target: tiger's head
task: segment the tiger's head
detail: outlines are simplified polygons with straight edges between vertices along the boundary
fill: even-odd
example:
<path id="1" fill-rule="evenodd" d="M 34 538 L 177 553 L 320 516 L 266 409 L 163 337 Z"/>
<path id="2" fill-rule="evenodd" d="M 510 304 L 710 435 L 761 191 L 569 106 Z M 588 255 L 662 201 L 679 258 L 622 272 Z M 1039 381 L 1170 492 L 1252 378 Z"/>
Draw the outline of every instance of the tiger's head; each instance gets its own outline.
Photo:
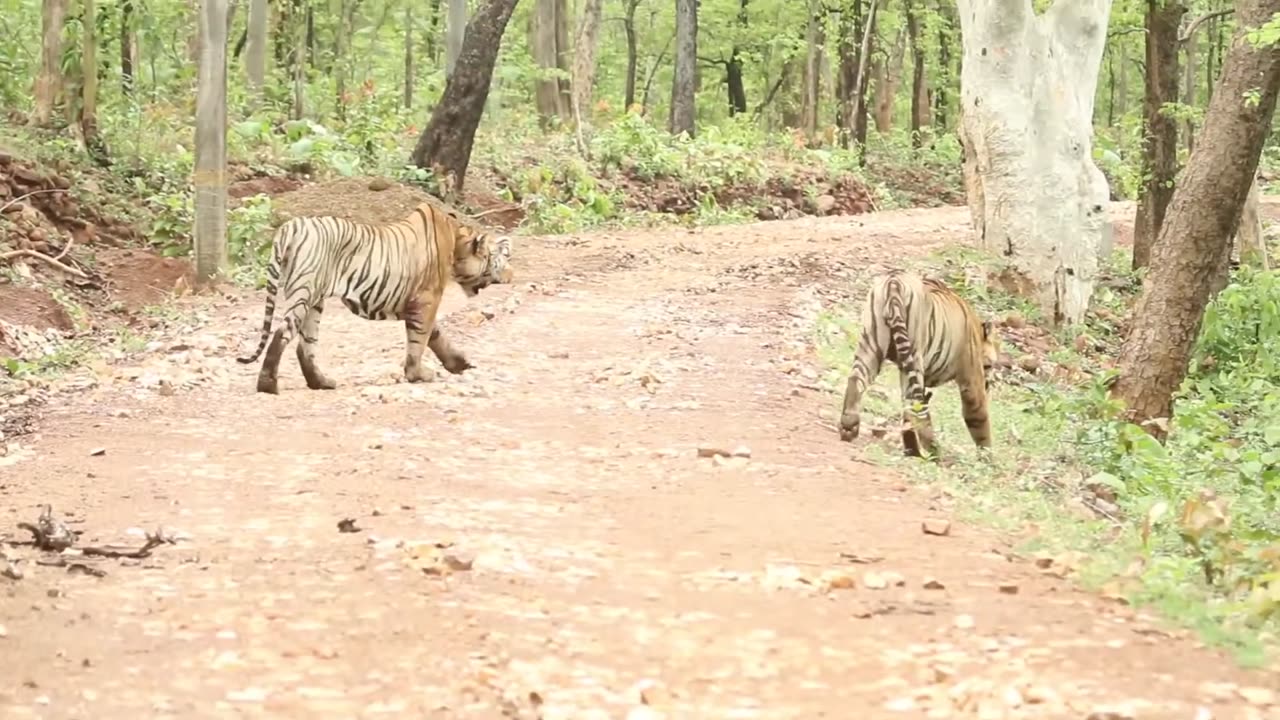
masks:
<path id="1" fill-rule="evenodd" d="M 507 236 L 492 236 L 485 230 L 469 231 L 459 232 L 453 260 L 453 277 L 463 290 L 467 297 L 473 297 L 482 289 L 492 284 L 507 284 L 513 281 L 514 275 L 509 263 L 511 252 L 511 238 Z"/>

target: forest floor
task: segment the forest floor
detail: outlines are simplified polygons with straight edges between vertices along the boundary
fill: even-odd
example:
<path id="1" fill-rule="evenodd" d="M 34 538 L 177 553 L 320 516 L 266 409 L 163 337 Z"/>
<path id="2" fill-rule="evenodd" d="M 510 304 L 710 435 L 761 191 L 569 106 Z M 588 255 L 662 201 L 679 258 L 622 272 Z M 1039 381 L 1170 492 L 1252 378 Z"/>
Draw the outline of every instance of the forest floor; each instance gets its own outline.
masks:
<path id="1" fill-rule="evenodd" d="M 309 392 L 288 353 L 279 397 L 253 393 L 256 367 L 231 360 L 256 341 L 263 296 L 240 290 L 179 300 L 177 333 L 122 364 L 89 369 L 93 380 L 47 404 L 39 429 L 0 458 L 0 523 L 15 541 L 45 502 L 83 534 L 78 545 L 138 544 L 156 528 L 175 540 L 138 559 L 62 558 L 62 568 L 23 546 L 4 547 L 0 576 L 0 702 L 9 717 L 114 719 L 139 717 L 740 718 L 1022 717 L 1155 718 L 1280 717 L 1273 674 L 1247 670 L 1138 610 L 1086 593 L 1009 551 L 1006 537 L 951 520 L 945 494 L 863 462 L 823 418 L 837 400 L 813 384 L 822 369 L 812 349 L 813 320 L 824 307 L 853 299 L 850 277 L 966 237 L 967 210 L 944 208 L 709 228 L 516 238 L 516 285 L 488 288 L 468 305 L 453 291 L 443 324 L 477 367 L 418 386 L 399 382 L 403 329 L 331 311 L 322 330 L 321 361 L 340 388 Z"/>

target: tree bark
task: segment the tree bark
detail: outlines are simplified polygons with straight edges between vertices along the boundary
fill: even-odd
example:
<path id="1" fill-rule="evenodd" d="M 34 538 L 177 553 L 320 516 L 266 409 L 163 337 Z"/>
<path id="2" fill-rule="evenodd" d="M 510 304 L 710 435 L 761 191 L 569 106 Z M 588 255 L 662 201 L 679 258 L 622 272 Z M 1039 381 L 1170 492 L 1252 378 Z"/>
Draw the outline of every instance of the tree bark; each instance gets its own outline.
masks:
<path id="1" fill-rule="evenodd" d="M 697 0 L 675 0 L 676 11 L 675 52 L 675 62 L 670 120 L 670 130 L 672 134 L 686 133 L 690 138 L 696 135 L 696 68 L 698 21 L 697 10 Z"/>
<path id="2" fill-rule="evenodd" d="M 869 118 L 867 97 L 870 75 L 870 58 L 876 33 L 878 6 L 878 0 L 870 0 L 865 18 L 859 57 L 857 79 L 854 92 L 855 101 L 853 126 L 858 158 L 860 166 L 865 166 L 866 162 L 865 152 Z"/>
<path id="3" fill-rule="evenodd" d="M 445 51 L 446 78 L 451 77 L 455 70 L 465 43 L 465 34 L 468 23 L 467 14 L 467 0 L 447 0 L 447 7 Z"/>
<path id="4" fill-rule="evenodd" d="M 626 12 L 623 23 L 626 40 L 627 59 L 624 95 L 624 110 L 630 111 L 636 100 L 636 85 L 638 66 L 638 43 L 635 24 L 635 14 L 640 0 L 626 0 Z"/>
<path id="5" fill-rule="evenodd" d="M 1173 184 L 1177 171 L 1177 122 L 1162 112 L 1164 103 L 1175 102 L 1178 94 L 1178 31 L 1187 7 L 1173 0 L 1147 0 L 1145 50 L 1144 133 L 1146 140 L 1143 151 L 1143 163 L 1146 179 L 1135 219 L 1132 266 L 1135 270 L 1148 266 L 1152 246 L 1159 233 L 1173 190 Z"/>
<path id="6" fill-rule="evenodd" d="M 877 132 L 886 133 L 892 130 L 894 105 L 903 70 L 903 57 L 906 34 L 904 29 L 900 29 L 893 42 L 888 48 L 886 56 L 878 61 L 875 88 L 875 112 L 874 119 Z"/>
<path id="7" fill-rule="evenodd" d="M 226 117 L 227 0 L 201 0 L 198 23 L 200 53 L 196 105 L 194 184 L 194 207 L 195 211 L 194 246 L 196 279 L 199 284 L 209 284 L 217 279 L 226 266 Z"/>
<path id="8" fill-rule="evenodd" d="M 262 99 L 263 88 L 265 83 L 268 28 L 268 0 L 250 0 L 247 33 L 246 60 L 246 69 L 249 87 L 255 102 L 260 103 Z"/>
<path id="9" fill-rule="evenodd" d="M 552 72 L 560 69 L 561 49 L 558 44 L 558 26 L 560 22 L 558 12 L 561 6 L 561 0 L 535 0 L 534 8 L 530 17 L 529 34 L 529 46 L 533 59 L 543 76 L 535 81 L 535 104 L 544 128 L 556 121 L 566 123 L 571 116 L 571 110 L 561 92 L 560 79 Z"/>
<path id="10" fill-rule="evenodd" d="M 61 68 L 62 33 L 66 10 L 66 0 L 42 0 L 42 39 L 41 62 L 34 88 L 34 109 L 31 119 L 32 124 L 42 127 L 48 127 L 52 120 L 54 107 L 62 88 L 63 80 Z"/>
<path id="11" fill-rule="evenodd" d="M 1041 15 L 1034 12 L 1028 0 L 959 0 L 964 55 L 961 61 L 961 132 L 965 153 L 965 183 L 974 226 L 981 247 L 1009 258 L 1012 272 L 1022 292 L 1035 301 L 1056 326 L 1081 321 L 1092 292 L 1100 251 L 1107 234 L 1108 183 L 1091 159 L 1092 120 L 1095 90 L 1104 47 L 1111 0 L 1077 0 L 1055 3 Z"/>
<path id="12" fill-rule="evenodd" d="M 819 12 L 821 5 L 820 0 L 809 0 L 809 18 L 806 30 L 806 54 L 803 81 L 803 93 L 801 115 L 802 128 L 808 142 L 812 143 L 816 136 L 818 126 L 822 65 L 823 17 Z"/>
<path id="13" fill-rule="evenodd" d="M 120 53 L 121 85 L 122 93 L 127 96 L 132 94 L 135 82 L 134 73 L 134 47 L 133 4 L 132 0 L 122 0 L 121 4 L 120 27 Z"/>
<path id="14" fill-rule="evenodd" d="M 584 116 L 589 120 L 591 116 L 596 66 L 596 52 L 598 46 L 603 6 L 603 0 L 585 0 L 575 39 L 572 82 L 572 95 L 575 105 L 575 121 L 581 130 Z"/>
<path id="15" fill-rule="evenodd" d="M 1246 40 L 1245 33 L 1269 21 L 1280 8 L 1280 0 L 1239 0 L 1236 5 L 1239 23 L 1215 91 L 1206 111 L 1200 137 L 1176 188 L 1154 250 L 1150 270 L 1132 316 L 1135 320 L 1119 356 L 1120 373 L 1111 394 L 1125 403 L 1128 418 L 1159 438 L 1166 434 L 1166 424 L 1149 420 L 1173 417 L 1173 395 L 1184 378 L 1210 293 L 1214 270 L 1225 262 L 1256 172 L 1260 153 L 1270 130 L 1280 84 L 1280 46 L 1258 48 Z"/>
<path id="16" fill-rule="evenodd" d="M 109 151 L 98 129 L 97 118 L 98 78 L 96 0 L 82 0 L 82 53 L 81 66 L 82 76 L 80 122 L 82 138 L 88 155 L 94 163 L 101 167 L 106 167 L 111 164 Z"/>
<path id="17" fill-rule="evenodd" d="M 923 40 L 923 34 L 916 4 L 917 0 L 907 0 L 906 14 L 907 32 L 912 55 L 913 69 L 912 73 L 911 116 L 911 140 L 914 148 L 919 148 L 922 141 L 921 130 L 929 124 L 929 100 L 926 76 L 926 53 Z"/>
<path id="18" fill-rule="evenodd" d="M 403 106 L 406 110 L 412 107 L 415 81 L 414 46 L 412 2 L 411 0 L 404 3 L 404 65 Z"/>
<path id="19" fill-rule="evenodd" d="M 1239 252 L 1241 263 L 1254 266 L 1264 271 L 1270 270 L 1268 254 L 1260 214 L 1260 189 L 1257 175 L 1255 174 L 1242 209 L 1240 221 L 1235 241 L 1235 246 Z"/>
<path id="20" fill-rule="evenodd" d="M 937 33 L 939 52 L 938 80 L 935 91 L 933 112 L 935 125 L 941 131 L 945 131 L 949 128 L 950 92 L 952 85 L 952 44 L 956 20 L 954 6 L 949 0 L 939 0 L 937 9 L 941 21 Z"/>
<path id="21" fill-rule="evenodd" d="M 409 160 L 417 167 L 431 170 L 440 183 L 440 191 L 446 201 L 450 201 L 462 191 L 477 128 L 482 116 L 503 34 L 518 0 L 490 0 L 473 15 L 467 25 L 460 54 L 454 72 L 448 79 L 443 93 Z"/>

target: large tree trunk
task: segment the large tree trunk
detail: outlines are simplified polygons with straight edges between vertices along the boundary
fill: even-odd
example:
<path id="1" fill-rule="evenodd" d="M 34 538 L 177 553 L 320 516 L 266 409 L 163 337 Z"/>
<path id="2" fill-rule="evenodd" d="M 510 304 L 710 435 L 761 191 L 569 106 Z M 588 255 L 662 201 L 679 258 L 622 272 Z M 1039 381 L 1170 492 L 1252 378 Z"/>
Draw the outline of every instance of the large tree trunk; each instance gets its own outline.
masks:
<path id="1" fill-rule="evenodd" d="M 261 102 L 266 72 L 266 49 L 268 33 L 268 0 L 250 0 L 247 31 L 246 66 L 249 87 L 256 102 Z"/>
<path id="2" fill-rule="evenodd" d="M 1035 14 L 1029 0 L 959 0 L 964 52 L 961 64 L 962 124 L 966 188 L 974 225 L 981 247 L 1008 257 L 1019 285 L 1056 325 L 1081 321 L 1088 305 L 1107 228 L 1108 183 L 1091 159 L 1092 117 L 1096 83 L 1101 64 L 1111 0 L 1077 0 L 1054 3 L 1044 14 Z"/>
<path id="3" fill-rule="evenodd" d="M 503 34 L 518 0 L 490 0 L 475 13 L 466 27 L 462 48 L 454 72 L 448 79 L 443 93 L 409 160 L 417 167 L 432 170 L 441 183 L 441 193 L 448 201 L 461 194 L 476 132 L 482 116 Z"/>
<path id="4" fill-rule="evenodd" d="M 196 279 L 201 285 L 215 281 L 226 265 L 226 125 L 227 110 L 226 106 L 227 0 L 202 0 L 198 18 L 198 29 L 200 53 L 195 118 L 194 206 L 195 210 L 194 245 Z"/>
<path id="5" fill-rule="evenodd" d="M 806 54 L 803 81 L 803 91 L 801 115 L 802 128 L 808 142 L 812 143 L 817 135 L 821 81 L 823 30 L 823 17 L 819 12 L 822 4 L 817 0 L 809 0 L 809 18 L 806 30 Z"/>
<path id="6" fill-rule="evenodd" d="M 63 81 L 61 69 L 62 32 L 66 9 L 67 0 L 42 0 L 42 39 L 41 62 L 34 88 L 34 110 L 30 121 L 37 126 L 47 126 L 51 123 L 54 107 L 61 90 Z"/>
<path id="7" fill-rule="evenodd" d="M 585 116 L 589 122 L 591 116 L 596 64 L 596 54 L 602 17 L 603 0 L 584 0 L 583 13 L 578 27 L 574 47 L 574 53 L 572 83 L 572 95 L 574 103 L 575 123 L 581 128 Z"/>
<path id="8" fill-rule="evenodd" d="M 676 0 L 675 62 L 670 120 L 670 130 L 672 134 L 686 133 L 692 138 L 696 133 L 696 74 L 698 18 L 697 13 L 697 0 Z"/>
<path id="9" fill-rule="evenodd" d="M 554 121 L 567 122 L 571 115 L 571 108 L 564 102 L 565 98 L 561 92 L 561 81 L 549 71 L 559 70 L 562 50 L 558 43 L 559 10 L 563 7 L 561 0 L 535 0 L 534 8 L 530 17 L 529 34 L 529 47 L 535 64 L 545 76 L 535 81 L 535 103 L 543 125 L 547 126 Z"/>
<path id="10" fill-rule="evenodd" d="M 467 14 L 467 0 L 447 0 L 446 36 L 445 41 L 445 55 L 446 77 L 452 77 L 455 70 L 465 43 L 465 33 L 468 25 Z M 486 82 L 486 96 L 487 94 L 487 80 Z"/>
<path id="11" fill-rule="evenodd" d="M 888 50 L 887 57 L 876 61 L 876 71 L 872 71 L 876 78 L 874 100 L 875 111 L 874 120 L 877 132 L 886 133 L 892 130 L 894 103 L 901 80 L 903 67 L 903 54 L 906 34 L 904 30 L 900 29 Z"/>
<path id="12" fill-rule="evenodd" d="M 1135 219 L 1132 265 L 1134 270 L 1148 266 L 1152 246 L 1163 222 L 1166 209 L 1173 193 L 1173 182 L 1177 172 L 1177 122 L 1160 111 L 1166 103 L 1175 102 L 1178 94 L 1178 33 L 1185 6 L 1173 0 L 1147 0 L 1145 54 L 1144 131 L 1146 137 L 1143 158 L 1146 179 Z"/>
<path id="13" fill-rule="evenodd" d="M 1280 0 L 1240 0 L 1236 3 L 1238 27 L 1215 91 L 1206 112 L 1197 145 L 1189 159 L 1175 191 L 1154 250 L 1144 289 L 1133 313 L 1134 323 L 1119 355 L 1120 374 L 1111 394 L 1125 402 L 1129 419 L 1161 438 L 1166 431 L 1163 423 L 1146 423 L 1153 419 L 1173 417 L 1173 395 L 1184 378 L 1209 297 L 1214 269 L 1225 262 L 1270 128 L 1280 86 L 1280 46 L 1274 45 L 1259 49 L 1245 39 L 1245 34 L 1270 20 L 1280 9 Z"/>
<path id="14" fill-rule="evenodd" d="M 627 62 L 625 78 L 624 103 L 624 110 L 629 111 L 636 101 L 636 83 L 638 67 L 638 43 L 635 24 L 635 14 L 640 0 L 627 0 L 624 21 L 624 30 L 626 37 Z"/>
<path id="15" fill-rule="evenodd" d="M 926 53 L 920 19 L 916 4 L 917 0 L 907 0 L 907 31 L 911 48 L 913 68 L 912 77 L 911 113 L 911 137 L 913 147 L 919 148 L 921 144 L 921 130 L 929 124 L 929 97 L 926 76 Z"/>

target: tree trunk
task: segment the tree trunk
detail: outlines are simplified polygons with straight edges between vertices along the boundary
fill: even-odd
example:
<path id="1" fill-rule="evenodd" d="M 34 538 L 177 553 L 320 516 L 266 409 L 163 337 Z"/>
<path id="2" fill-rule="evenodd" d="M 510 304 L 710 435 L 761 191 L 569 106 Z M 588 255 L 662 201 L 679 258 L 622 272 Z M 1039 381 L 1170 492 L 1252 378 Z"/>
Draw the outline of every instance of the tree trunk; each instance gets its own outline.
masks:
<path id="1" fill-rule="evenodd" d="M 1205 113 L 1201 135 L 1177 186 L 1153 253 L 1152 261 L 1142 294 L 1132 315 L 1134 323 L 1119 355 L 1120 374 L 1111 394 L 1125 403 L 1129 419 L 1161 438 L 1166 432 L 1164 424 L 1146 421 L 1173 416 L 1173 395 L 1184 378 L 1210 294 L 1213 271 L 1225 261 L 1255 175 L 1262 148 L 1269 133 L 1280 86 L 1280 46 L 1257 48 L 1245 39 L 1245 34 L 1270 20 L 1280 8 L 1280 0 L 1240 0 L 1236 3 L 1238 26 L 1217 87 Z"/>
<path id="2" fill-rule="evenodd" d="M 1265 271 L 1270 270 L 1268 254 L 1260 214 L 1260 189 L 1256 173 L 1243 206 L 1235 243 L 1239 251 L 1241 263 L 1254 266 Z"/>
<path id="3" fill-rule="evenodd" d="M 938 81 L 935 92 L 933 112 L 935 126 L 941 131 L 946 131 L 949 127 L 949 93 L 953 84 L 952 59 L 952 46 L 955 23 L 955 15 L 954 4 L 946 0 L 938 0 L 938 12 L 940 20 L 937 36 L 939 51 Z"/>
<path id="4" fill-rule="evenodd" d="M 80 122 L 82 138 L 88 155 L 99 167 L 106 167 L 110 165 L 109 151 L 98 130 L 97 117 L 98 78 L 96 0 L 82 0 L 82 53 L 81 66 L 82 76 Z"/>
<path id="5" fill-rule="evenodd" d="M 1127 111 L 1128 98 L 1130 93 L 1129 82 L 1129 60 L 1126 47 L 1123 43 L 1118 43 L 1116 48 L 1117 60 L 1117 86 L 1116 91 L 1118 107 L 1114 111 L 1119 116 L 1123 116 Z M 1148 0 L 1148 2 L 1154 1 L 1158 3 L 1163 0 Z M 1147 62 L 1151 61 L 1148 54 Z M 1175 57 L 1175 69 L 1176 67 L 1176 55 Z"/>
<path id="6" fill-rule="evenodd" d="M 876 62 L 877 68 L 875 90 L 875 114 L 874 119 L 877 132 L 886 134 L 892 130 L 894 105 L 903 70 L 903 57 L 905 38 L 905 31 L 900 29 L 888 50 L 887 57 Z"/>
<path id="7" fill-rule="evenodd" d="M 638 67 L 638 44 L 635 23 L 635 14 L 640 0 L 627 0 L 624 21 L 624 30 L 626 38 L 627 64 L 626 68 L 624 98 L 624 110 L 630 111 L 636 100 L 636 83 Z"/>
<path id="8" fill-rule="evenodd" d="M 411 108 L 413 103 L 413 93 L 415 81 L 413 19 L 413 2 L 410 0 L 405 2 L 404 11 L 404 74 L 403 97 L 403 107 L 407 109 Z"/>
<path id="9" fill-rule="evenodd" d="M 974 226 L 982 248 L 1007 256 L 1022 288 L 1056 325 L 1081 321 L 1090 298 L 1107 227 L 1108 185 L 1091 159 L 1093 101 L 1105 42 L 1111 0 L 1076 0 L 1056 3 L 1042 14 L 1036 14 L 1027 0 L 959 0 L 964 53 L 961 61 L 962 133 L 966 187 Z"/>
<path id="10" fill-rule="evenodd" d="M 460 58 L 465 40 L 465 32 L 468 24 L 467 13 L 467 0 L 447 0 L 446 36 L 445 51 L 446 78 L 452 77 Z M 486 80 L 486 96 L 488 82 Z"/>
<path id="11" fill-rule="evenodd" d="M 133 6 L 132 0 L 122 0 L 121 5 L 120 30 L 120 53 L 121 85 L 122 93 L 127 96 L 131 96 L 134 88 L 134 66 L 135 62 L 134 51 Z"/>
<path id="12" fill-rule="evenodd" d="M 1186 58 L 1186 65 L 1184 69 L 1182 103 L 1188 107 L 1194 107 L 1196 98 L 1197 58 L 1197 40 L 1193 32 L 1185 41 L 1184 47 Z M 1188 115 L 1183 121 L 1182 131 L 1188 152 L 1194 150 L 1195 123 Z"/>
<path id="13" fill-rule="evenodd" d="M 675 49 L 675 62 L 670 120 L 670 130 L 672 134 L 686 133 L 691 138 L 696 135 L 696 68 L 698 21 L 697 10 L 697 0 L 675 0 L 676 12 Z"/>
<path id="14" fill-rule="evenodd" d="M 335 78 L 335 108 L 340 119 L 345 119 L 347 105 L 350 100 L 347 93 L 347 84 L 351 70 L 351 64 L 348 57 L 350 44 L 355 30 L 355 17 L 358 12 L 360 0 L 339 0 L 338 22 L 335 31 L 334 62 L 333 71 Z M 376 30 L 372 35 L 377 36 Z"/>
<path id="15" fill-rule="evenodd" d="M 467 26 L 455 71 L 448 79 L 443 93 L 410 158 L 410 162 L 418 167 L 431 170 L 439 181 L 441 193 L 447 201 L 461 194 L 471 154 L 475 133 L 482 116 L 503 34 L 518 0 L 490 0 L 473 15 Z"/>
<path id="16" fill-rule="evenodd" d="M 553 72 L 559 69 L 561 49 L 558 45 L 558 12 L 561 6 L 561 0 L 535 0 L 534 8 L 530 17 L 529 36 L 529 46 L 534 61 L 542 76 L 535 81 L 535 104 L 543 126 L 548 127 L 555 121 L 566 123 L 571 115 L 571 109 L 564 101 L 559 78 Z"/>
<path id="17" fill-rule="evenodd" d="M 572 84 L 572 95 L 575 105 L 575 121 L 580 129 L 584 118 L 591 118 L 596 65 L 596 54 L 602 17 L 603 0 L 585 0 L 582 15 L 575 37 Z"/>
<path id="18" fill-rule="evenodd" d="M 921 144 L 921 130 L 929 124 L 929 101 L 926 77 L 926 53 L 916 4 L 917 0 L 907 0 L 907 30 L 912 56 L 913 69 L 912 76 L 911 113 L 910 129 L 913 148 L 919 148 Z"/>
<path id="19" fill-rule="evenodd" d="M 261 103 L 266 71 L 266 49 L 268 33 L 268 0 L 250 0 L 247 31 L 246 66 L 249 87 L 255 103 Z"/>
<path id="20" fill-rule="evenodd" d="M 1161 112 L 1163 104 L 1176 101 L 1178 90 L 1178 32 L 1186 7 L 1175 0 L 1147 0 L 1146 20 L 1144 102 L 1144 133 L 1146 140 L 1143 151 L 1143 166 L 1146 179 L 1135 219 L 1132 266 L 1135 270 L 1148 266 L 1152 246 L 1159 233 L 1173 190 L 1173 184 L 1177 171 L 1177 122 Z"/>
<path id="21" fill-rule="evenodd" d="M 294 60 L 293 69 L 293 101 L 291 111 L 291 118 L 295 120 L 301 120 L 305 112 L 305 92 L 306 68 L 309 61 L 310 44 L 306 41 L 311 35 L 308 25 L 309 7 L 308 14 L 302 18 L 297 27 L 297 39 L 293 56 Z"/>
<path id="22" fill-rule="evenodd" d="M 878 0 L 870 0 L 862 35 L 856 84 L 853 92 L 854 98 L 854 114 L 853 125 L 858 157 L 860 166 L 865 166 L 866 160 L 865 150 L 868 125 L 867 90 L 870 74 L 870 57 L 873 46 L 872 42 L 875 35 L 878 5 Z"/>
<path id="23" fill-rule="evenodd" d="M 54 107 L 62 88 L 63 81 L 61 67 L 62 33 L 66 10 L 66 0 L 42 0 L 42 39 L 41 62 L 34 88 L 34 110 L 30 121 L 37 126 L 46 127 L 51 124 Z"/>
<path id="24" fill-rule="evenodd" d="M 208 284 L 216 280 L 226 266 L 226 127 L 227 109 L 226 104 L 227 0 L 201 0 L 198 23 L 200 53 L 195 118 L 194 206 L 195 210 L 194 245 L 196 279 L 199 284 Z"/>
<path id="25" fill-rule="evenodd" d="M 817 135 L 821 81 L 823 29 L 822 16 L 819 12 L 821 5 L 820 0 L 809 0 L 809 18 L 806 30 L 806 55 L 803 79 L 803 93 L 801 115 L 801 125 L 807 141 L 812 143 Z"/>

